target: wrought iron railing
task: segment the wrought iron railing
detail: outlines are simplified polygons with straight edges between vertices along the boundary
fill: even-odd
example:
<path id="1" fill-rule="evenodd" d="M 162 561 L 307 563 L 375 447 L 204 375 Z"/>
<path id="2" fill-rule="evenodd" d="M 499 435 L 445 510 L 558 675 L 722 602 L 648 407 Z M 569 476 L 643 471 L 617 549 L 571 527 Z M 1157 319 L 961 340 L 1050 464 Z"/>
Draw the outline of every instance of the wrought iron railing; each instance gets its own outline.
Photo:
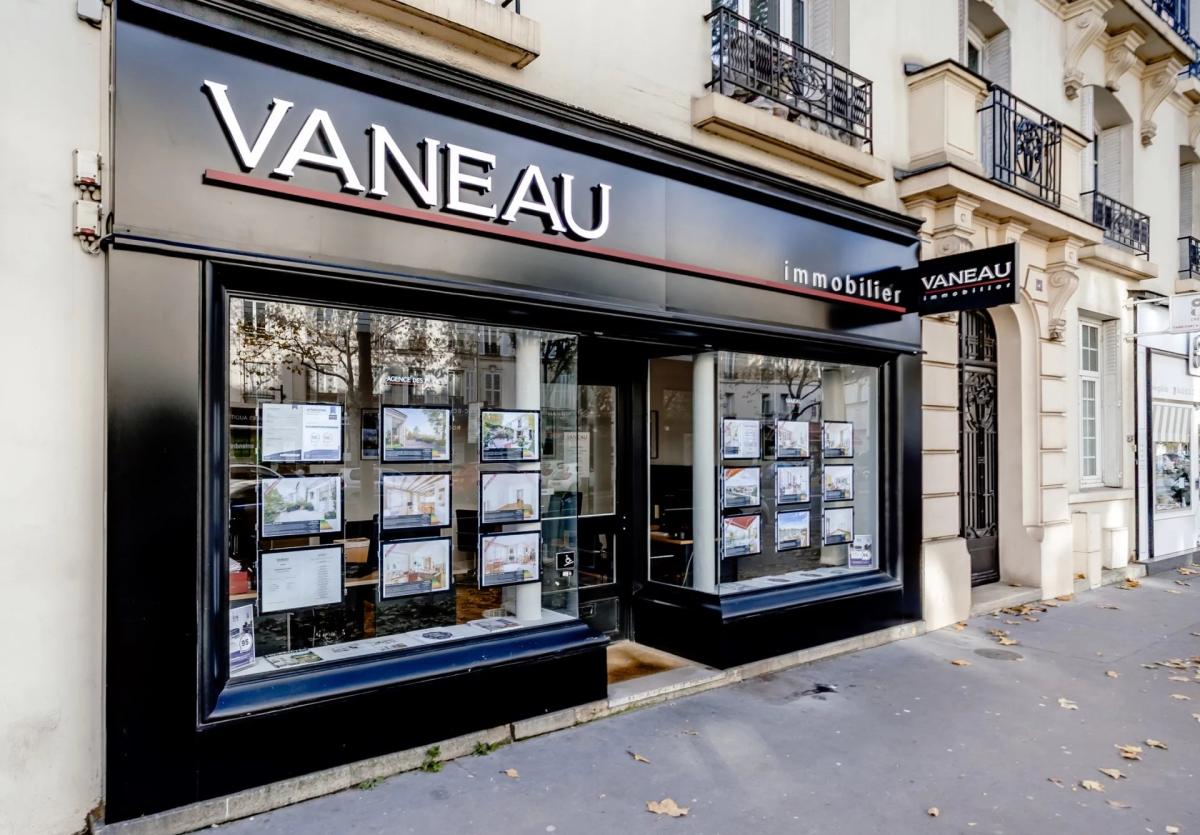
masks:
<path id="1" fill-rule="evenodd" d="M 872 82 L 782 36 L 743 17 L 726 7 L 719 7 L 705 17 L 712 25 L 712 78 L 706 87 L 752 104 L 778 107 L 789 120 L 810 123 L 812 127 L 850 144 L 870 150 L 873 124 Z"/>
<path id="2" fill-rule="evenodd" d="M 1089 191 L 1081 195 L 1085 202 L 1085 210 L 1095 224 L 1103 228 L 1105 239 L 1134 253 L 1148 258 L 1150 238 L 1150 217 L 1098 191 Z"/>
<path id="3" fill-rule="evenodd" d="M 1179 248 L 1179 277 L 1184 279 L 1193 278 L 1200 278 L 1200 239 L 1190 236 L 1178 238 Z"/>
<path id="4" fill-rule="evenodd" d="M 498 5 L 503 8 L 511 8 L 517 15 L 521 14 L 520 0 L 486 0 L 494 5 Z"/>
<path id="5" fill-rule="evenodd" d="M 992 84 L 984 107 L 980 109 L 981 118 L 982 156 L 986 172 L 991 179 L 1054 206 L 1059 206 L 1061 198 L 1061 162 L 1062 128 L 1061 123 L 999 86 Z"/>
<path id="6" fill-rule="evenodd" d="M 1190 12 L 1190 0 L 1143 0 L 1146 4 L 1178 34 L 1186 40 L 1190 40 L 1190 28 L 1189 24 Z"/>

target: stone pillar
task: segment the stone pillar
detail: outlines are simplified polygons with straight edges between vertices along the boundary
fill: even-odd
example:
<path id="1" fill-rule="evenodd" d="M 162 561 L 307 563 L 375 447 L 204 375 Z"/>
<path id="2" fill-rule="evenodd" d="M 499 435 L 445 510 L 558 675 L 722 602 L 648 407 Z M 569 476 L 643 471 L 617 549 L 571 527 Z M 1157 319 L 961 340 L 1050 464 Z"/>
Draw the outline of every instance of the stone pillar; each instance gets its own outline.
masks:
<path id="1" fill-rule="evenodd" d="M 718 417 L 716 397 L 716 352 L 696 354 L 693 361 L 692 462 L 692 586 L 700 591 L 715 592 L 717 585 L 717 519 L 717 479 Z"/>
<path id="2" fill-rule="evenodd" d="M 518 333 L 516 351 L 516 409 L 537 410 L 541 408 L 541 342 L 539 337 Z M 537 621 L 542 617 L 542 582 L 538 581 L 505 588 L 507 608 L 521 621 Z M 540 463 L 518 464 L 518 469 L 539 470 Z M 540 530 L 540 523 L 531 523 L 520 528 L 526 530 Z M 534 499 L 540 503 L 541 495 Z"/>

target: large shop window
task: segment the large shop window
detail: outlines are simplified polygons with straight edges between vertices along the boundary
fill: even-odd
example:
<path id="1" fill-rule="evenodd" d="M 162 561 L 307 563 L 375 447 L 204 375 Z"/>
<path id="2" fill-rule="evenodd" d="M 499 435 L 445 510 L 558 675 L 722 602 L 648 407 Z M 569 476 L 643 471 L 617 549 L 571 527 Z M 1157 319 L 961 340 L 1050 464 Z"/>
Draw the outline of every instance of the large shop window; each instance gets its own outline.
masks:
<path id="1" fill-rule="evenodd" d="M 576 339 L 566 334 L 490 327 L 394 314 L 272 301 L 234 299 L 229 309 L 227 449 L 228 461 L 228 619 L 231 675 L 238 677 L 474 639 L 576 617 L 575 572 L 554 570 L 558 556 L 576 549 L 578 470 Z"/>
<path id="2" fill-rule="evenodd" d="M 725 594 L 817 581 L 878 568 L 878 370 L 874 368 L 732 352 L 721 352 L 656 359 L 651 364 L 651 520 L 650 579 Z"/>
<path id="3" fill-rule="evenodd" d="M 1186 513 L 1191 511 L 1192 455 L 1191 442 L 1194 407 L 1190 406 L 1155 403 L 1153 407 L 1153 449 L 1154 507 L 1156 514 Z"/>

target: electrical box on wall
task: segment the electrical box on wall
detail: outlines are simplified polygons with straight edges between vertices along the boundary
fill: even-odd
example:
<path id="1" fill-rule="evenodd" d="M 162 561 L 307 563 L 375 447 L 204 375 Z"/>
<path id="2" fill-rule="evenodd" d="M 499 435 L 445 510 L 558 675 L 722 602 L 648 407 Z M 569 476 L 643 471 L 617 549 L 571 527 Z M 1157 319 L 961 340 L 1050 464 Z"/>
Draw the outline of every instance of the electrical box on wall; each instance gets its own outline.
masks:
<path id="1" fill-rule="evenodd" d="M 74 202 L 74 235 L 87 239 L 98 239 L 101 222 L 100 203 L 88 200 Z"/>
<path id="2" fill-rule="evenodd" d="M 91 189 L 99 187 L 100 165 L 100 156 L 96 151 L 75 149 L 74 154 L 73 176 L 75 185 L 81 188 Z"/>

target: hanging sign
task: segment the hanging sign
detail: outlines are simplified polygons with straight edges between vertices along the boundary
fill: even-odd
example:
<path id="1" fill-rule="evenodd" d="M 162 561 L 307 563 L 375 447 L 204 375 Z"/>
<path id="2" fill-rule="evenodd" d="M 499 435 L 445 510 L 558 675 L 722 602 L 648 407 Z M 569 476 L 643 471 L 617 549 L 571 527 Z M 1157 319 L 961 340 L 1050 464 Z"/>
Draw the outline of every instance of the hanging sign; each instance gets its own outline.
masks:
<path id="1" fill-rule="evenodd" d="M 1169 300 L 1170 316 L 1170 331 L 1176 333 L 1188 333 L 1200 331 L 1200 292 L 1172 295 Z"/>
<path id="2" fill-rule="evenodd" d="M 909 309 L 922 315 L 985 308 L 1015 303 L 1018 273 L 1017 252 L 1015 242 L 923 261 L 916 267 L 900 271 L 899 283 L 911 288 L 915 295 L 910 296 Z"/>

